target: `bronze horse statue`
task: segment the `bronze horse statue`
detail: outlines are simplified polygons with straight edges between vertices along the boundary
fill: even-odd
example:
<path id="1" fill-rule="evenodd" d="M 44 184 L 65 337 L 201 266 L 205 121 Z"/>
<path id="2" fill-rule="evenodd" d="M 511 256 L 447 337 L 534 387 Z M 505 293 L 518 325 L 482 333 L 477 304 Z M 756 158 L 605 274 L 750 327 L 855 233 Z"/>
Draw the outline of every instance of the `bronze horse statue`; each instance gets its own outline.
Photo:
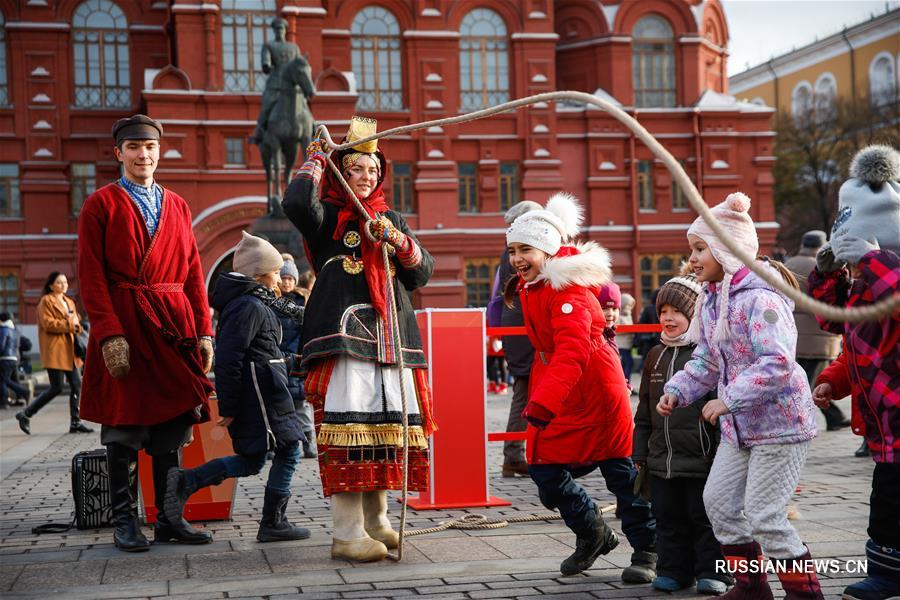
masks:
<path id="1" fill-rule="evenodd" d="M 281 71 L 284 87 L 287 91 L 282 90 L 268 116 L 262 141 L 258 144 L 263 164 L 265 168 L 269 214 L 281 215 L 280 199 L 289 182 L 299 149 L 304 151 L 310 142 L 313 134 L 314 120 L 308 105 L 308 99 L 313 97 L 315 93 L 310 66 L 306 58 L 301 56 L 287 63 Z"/>

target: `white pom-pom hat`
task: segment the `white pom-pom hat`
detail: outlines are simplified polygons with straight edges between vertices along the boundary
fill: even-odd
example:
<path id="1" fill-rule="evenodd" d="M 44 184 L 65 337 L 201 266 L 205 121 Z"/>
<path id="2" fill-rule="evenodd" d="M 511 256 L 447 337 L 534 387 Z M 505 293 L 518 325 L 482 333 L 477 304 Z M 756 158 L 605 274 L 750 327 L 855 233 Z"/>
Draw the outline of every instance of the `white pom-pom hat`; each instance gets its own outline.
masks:
<path id="1" fill-rule="evenodd" d="M 759 242 L 755 226 L 749 214 L 751 199 L 739 191 L 727 196 L 724 201 L 710 209 L 713 215 L 730 240 L 755 260 L 759 250 Z M 721 341 L 730 334 L 727 320 L 728 302 L 731 281 L 734 274 L 744 266 L 743 262 L 731 252 L 721 239 L 713 232 L 709 225 L 702 217 L 698 217 L 689 228 L 687 234 L 699 237 L 708 245 L 714 258 L 723 268 L 725 275 L 720 285 L 718 301 L 719 309 L 719 317 L 715 327 L 714 339 Z M 700 311 L 707 293 L 704 286 L 704 295 L 696 302 L 695 313 L 690 326 L 688 337 L 695 342 L 699 339 L 699 329 Z"/>
<path id="2" fill-rule="evenodd" d="M 570 194 L 561 192 L 552 196 L 543 209 L 530 211 L 518 217 L 506 231 L 507 243 L 519 243 L 534 247 L 552 256 L 558 252 L 562 245 L 578 235 L 583 219 L 583 211 L 578 200 Z"/>
<path id="3" fill-rule="evenodd" d="M 755 258 L 759 249 L 759 243 L 756 229 L 748 211 L 751 205 L 751 198 L 740 192 L 736 192 L 727 196 L 723 202 L 710 209 L 713 215 L 725 231 L 729 239 L 741 247 L 746 253 Z M 722 266 L 725 272 L 733 274 L 743 266 L 742 262 L 737 258 L 713 232 L 710 227 L 702 217 L 698 217 L 689 228 L 688 235 L 694 235 L 704 240 L 709 246 L 714 257 Z"/>
<path id="4" fill-rule="evenodd" d="M 874 145 L 860 150 L 854 157 L 850 167 L 850 178 L 841 187 L 839 193 L 839 210 L 831 232 L 832 245 L 842 237 L 855 237 L 867 240 L 874 238 L 882 249 L 900 252 L 900 152 L 888 146 Z"/>

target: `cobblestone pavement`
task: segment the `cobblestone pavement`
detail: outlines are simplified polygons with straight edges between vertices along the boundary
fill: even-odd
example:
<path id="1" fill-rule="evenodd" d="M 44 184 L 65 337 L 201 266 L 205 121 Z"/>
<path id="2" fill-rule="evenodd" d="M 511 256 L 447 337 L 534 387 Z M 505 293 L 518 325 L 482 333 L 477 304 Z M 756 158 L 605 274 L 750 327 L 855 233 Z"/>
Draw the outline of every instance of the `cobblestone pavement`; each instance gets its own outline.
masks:
<path id="1" fill-rule="evenodd" d="M 64 598 L 68 600 L 111 598 L 170 598 L 189 600 L 220 598 L 316 599 L 321 598 L 515 598 L 540 595 L 563 598 L 635 598 L 667 596 L 644 586 L 630 586 L 619 582 L 621 568 L 629 563 L 631 549 L 623 537 L 619 548 L 596 562 L 593 569 L 576 577 L 561 577 L 557 566 L 572 551 L 574 537 L 559 520 L 514 525 L 503 529 L 483 531 L 450 531 L 408 539 L 403 563 L 385 562 L 363 565 L 330 559 L 330 513 L 319 489 L 315 461 L 304 460 L 299 468 L 288 513 L 293 522 L 313 530 L 308 541 L 259 544 L 255 539 L 266 473 L 239 481 L 232 521 L 205 523 L 216 542 L 205 546 L 154 545 L 148 553 L 129 556 L 112 547 L 111 529 L 32 535 L 31 528 L 46 522 L 68 522 L 72 515 L 70 459 L 76 452 L 100 447 L 98 434 L 67 435 L 67 399 L 61 396 L 32 420 L 32 436 L 20 433 L 12 410 L 0 411 L 0 596 L 6 598 Z M 821 434 L 814 442 L 795 501 L 801 517 L 794 522 L 816 558 L 834 558 L 841 562 L 863 558 L 872 460 L 852 457 L 860 439 L 847 430 Z M 493 517 L 546 512 L 537 501 L 535 485 L 528 479 L 502 479 L 499 474 L 502 444 L 490 444 L 491 493 L 513 502 L 507 508 L 409 512 L 408 528 L 421 528 L 471 511 Z M 843 569 L 821 576 L 826 599 L 838 597 L 844 586 L 860 577 Z M 510 396 L 489 396 L 489 430 L 503 430 Z M 598 474 L 583 480 L 593 497 L 604 507 L 613 501 Z M 673 595 L 683 598 L 695 598 L 695 592 L 688 590 Z M 620 521 L 611 518 L 610 523 L 621 533 Z"/>

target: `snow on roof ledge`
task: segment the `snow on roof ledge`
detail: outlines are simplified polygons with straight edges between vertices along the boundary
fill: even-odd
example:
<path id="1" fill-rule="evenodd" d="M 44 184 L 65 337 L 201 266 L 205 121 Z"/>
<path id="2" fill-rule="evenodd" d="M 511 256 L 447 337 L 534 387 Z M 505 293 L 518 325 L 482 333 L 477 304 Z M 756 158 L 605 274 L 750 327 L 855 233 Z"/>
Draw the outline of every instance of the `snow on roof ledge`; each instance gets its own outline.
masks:
<path id="1" fill-rule="evenodd" d="M 752 103 L 746 101 L 738 100 L 733 96 L 716 92 L 712 90 L 706 90 L 695 104 L 695 107 L 702 110 L 727 110 L 743 112 L 774 112 L 773 108 Z"/>
<path id="2" fill-rule="evenodd" d="M 619 108 L 623 106 L 618 100 L 607 92 L 602 88 L 597 88 L 593 94 L 593 95 L 602 100 L 604 100 Z M 557 103 L 557 110 L 584 110 L 585 106 L 579 102 L 566 101 Z M 587 110 L 602 110 L 602 109 L 594 105 L 586 105 Z"/>

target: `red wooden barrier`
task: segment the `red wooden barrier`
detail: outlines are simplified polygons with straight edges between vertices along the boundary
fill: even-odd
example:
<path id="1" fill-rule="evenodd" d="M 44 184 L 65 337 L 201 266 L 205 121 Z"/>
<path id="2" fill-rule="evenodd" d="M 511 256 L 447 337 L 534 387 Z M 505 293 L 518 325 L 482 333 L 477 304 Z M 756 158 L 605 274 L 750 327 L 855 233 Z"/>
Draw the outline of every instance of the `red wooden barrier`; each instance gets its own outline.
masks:
<path id="1" fill-rule="evenodd" d="M 616 333 L 621 334 L 646 333 L 658 333 L 662 331 L 661 325 L 657 324 L 638 324 L 634 325 L 620 325 L 616 326 Z M 524 326 L 512 326 L 510 327 L 488 327 L 485 333 L 489 336 L 505 336 L 528 335 Z"/>
<path id="2" fill-rule="evenodd" d="M 490 495 L 488 484 L 487 457 L 485 326 L 483 309 L 426 309 L 417 313 L 418 322 L 429 367 L 429 378 L 434 400 L 434 414 L 439 428 L 430 440 L 431 466 L 429 489 L 415 498 L 410 498 L 409 505 L 416 510 L 511 505 L 508 501 Z"/>

